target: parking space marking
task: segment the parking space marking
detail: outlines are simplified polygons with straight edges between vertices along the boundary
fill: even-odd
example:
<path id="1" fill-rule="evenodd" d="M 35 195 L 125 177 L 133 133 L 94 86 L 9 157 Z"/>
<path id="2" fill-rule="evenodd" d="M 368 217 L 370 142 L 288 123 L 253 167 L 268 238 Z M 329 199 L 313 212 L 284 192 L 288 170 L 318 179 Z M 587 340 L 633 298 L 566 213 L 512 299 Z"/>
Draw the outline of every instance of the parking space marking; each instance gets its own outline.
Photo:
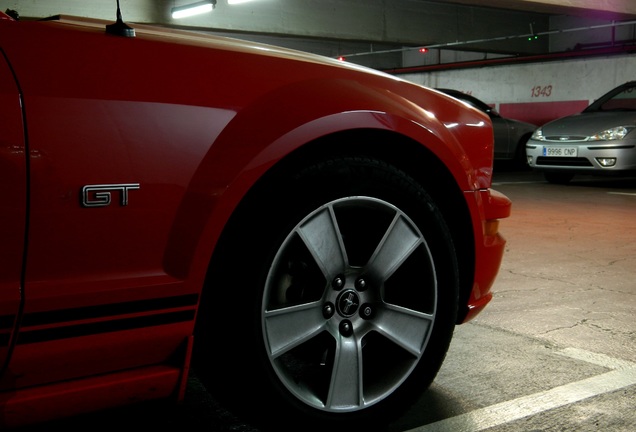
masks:
<path id="1" fill-rule="evenodd" d="M 596 396 L 616 391 L 636 384 L 636 363 L 615 359 L 605 355 L 572 348 L 567 348 L 557 354 L 605 367 L 613 370 L 599 375 L 534 394 L 497 404 L 416 428 L 407 432 L 453 432 L 457 431 L 468 432 L 475 432 L 483 430 L 574 403 Z"/>
<path id="2" fill-rule="evenodd" d="M 493 182 L 492 185 L 495 186 L 507 185 L 528 184 L 538 184 L 547 183 L 544 181 L 500 181 L 498 182 Z"/>
<path id="3" fill-rule="evenodd" d="M 577 348 L 566 348 L 555 353 L 557 354 L 583 361 L 610 369 L 619 369 L 636 368 L 636 363 L 628 361 L 613 358 L 604 354 L 595 353 Z"/>
<path id="4" fill-rule="evenodd" d="M 635 196 L 636 196 L 636 193 L 618 192 L 608 192 L 608 194 L 618 195 Z"/>

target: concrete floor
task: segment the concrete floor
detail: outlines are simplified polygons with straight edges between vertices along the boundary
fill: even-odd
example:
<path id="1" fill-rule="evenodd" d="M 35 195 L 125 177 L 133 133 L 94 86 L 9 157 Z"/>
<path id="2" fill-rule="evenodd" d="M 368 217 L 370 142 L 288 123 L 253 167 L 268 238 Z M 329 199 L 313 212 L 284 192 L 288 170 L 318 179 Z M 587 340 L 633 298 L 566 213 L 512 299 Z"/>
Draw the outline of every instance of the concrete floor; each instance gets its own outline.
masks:
<path id="1" fill-rule="evenodd" d="M 494 286 L 495 300 L 476 321 L 477 324 L 504 330 L 548 343 L 602 353 L 614 358 L 636 362 L 636 178 L 622 179 L 602 179 L 580 176 L 566 186 L 548 184 L 537 174 L 504 173 L 496 178 L 495 188 L 506 194 L 513 202 L 512 216 L 501 223 L 501 229 L 508 241 L 506 253 L 498 278 Z"/>
<path id="2" fill-rule="evenodd" d="M 458 327 L 447 359 L 432 389 L 394 430 L 415 432 L 440 431 L 636 431 L 636 179 L 602 179 L 580 176 L 566 186 L 547 184 L 540 174 L 529 172 L 502 172 L 495 176 L 495 188 L 513 200 L 512 216 L 499 225 L 508 242 L 506 253 L 494 290 L 494 300 L 473 322 Z"/>
<path id="3" fill-rule="evenodd" d="M 466 432 L 487 431 L 492 432 L 575 431 L 636 432 L 636 179 L 609 179 L 577 178 L 567 186 L 547 184 L 536 172 L 497 171 L 494 187 L 513 200 L 512 216 L 501 223 L 500 228 L 508 241 L 506 254 L 494 290 L 494 300 L 474 321 L 457 327 L 447 358 L 433 386 L 404 417 L 392 425 L 389 432 Z M 157 405 L 129 408 L 105 414 L 97 414 L 56 422 L 55 426 L 70 431 L 92 429 L 112 431 L 122 426 L 197 431 L 257 431 L 222 409 L 193 377 L 190 382 L 184 405 L 157 408 Z M 43 425 L 28 430 L 47 431 L 52 425 Z"/>

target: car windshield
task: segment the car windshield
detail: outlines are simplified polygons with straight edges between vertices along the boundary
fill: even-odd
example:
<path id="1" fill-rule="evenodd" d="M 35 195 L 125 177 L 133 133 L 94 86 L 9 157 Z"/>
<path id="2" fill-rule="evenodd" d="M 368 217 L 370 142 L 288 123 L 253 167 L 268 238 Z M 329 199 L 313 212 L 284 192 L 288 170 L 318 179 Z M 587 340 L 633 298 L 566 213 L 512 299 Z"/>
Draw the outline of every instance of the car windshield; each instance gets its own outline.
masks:
<path id="1" fill-rule="evenodd" d="M 584 112 L 601 111 L 636 111 L 636 83 L 631 83 L 631 85 L 626 85 L 618 87 L 611 91 L 589 106 Z"/>
<path id="2" fill-rule="evenodd" d="M 499 113 L 492 107 L 479 99 L 471 95 L 455 90 L 449 89 L 439 88 L 437 89 L 456 98 L 461 100 L 470 105 L 494 117 L 500 117 Z"/>

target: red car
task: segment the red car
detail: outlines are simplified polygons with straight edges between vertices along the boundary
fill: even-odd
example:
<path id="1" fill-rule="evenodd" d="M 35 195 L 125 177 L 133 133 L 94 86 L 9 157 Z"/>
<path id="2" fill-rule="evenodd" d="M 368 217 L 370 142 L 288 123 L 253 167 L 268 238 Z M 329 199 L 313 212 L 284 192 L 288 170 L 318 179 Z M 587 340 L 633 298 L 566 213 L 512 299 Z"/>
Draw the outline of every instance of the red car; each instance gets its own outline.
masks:
<path id="1" fill-rule="evenodd" d="M 262 414 L 287 424 L 363 424 L 396 415 L 431 383 L 442 363 L 455 325 L 471 320 L 491 299 L 490 289 L 501 262 L 505 241 L 498 232 L 498 220 L 510 214 L 510 200 L 491 189 L 493 134 L 488 116 L 450 97 L 382 73 L 301 52 L 205 35 L 136 25 L 113 30 L 117 23 L 61 16 L 39 21 L 14 20 L 5 15 L 0 20 L 0 264 L 0 427 L 10 427 L 152 399 L 183 397 L 187 375 L 193 369 L 209 390 L 248 416 Z"/>

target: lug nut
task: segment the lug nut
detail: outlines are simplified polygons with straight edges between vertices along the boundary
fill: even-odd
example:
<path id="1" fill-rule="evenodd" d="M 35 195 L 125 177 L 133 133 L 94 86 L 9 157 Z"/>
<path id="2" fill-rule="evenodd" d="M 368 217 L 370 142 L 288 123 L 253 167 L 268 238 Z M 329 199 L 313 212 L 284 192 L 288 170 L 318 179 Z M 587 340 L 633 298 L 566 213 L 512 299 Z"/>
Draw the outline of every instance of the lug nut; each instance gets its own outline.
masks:
<path id="1" fill-rule="evenodd" d="M 348 320 L 344 320 L 340 323 L 339 328 L 340 332 L 343 336 L 348 337 L 352 335 L 353 333 L 353 327 L 352 323 Z"/>
<path id="2" fill-rule="evenodd" d="M 358 291 L 363 291 L 367 288 L 367 284 L 365 280 L 362 278 L 356 279 L 355 286 Z"/>
<path id="3" fill-rule="evenodd" d="M 335 308 L 333 304 L 329 302 L 323 306 L 322 310 L 324 318 L 327 319 L 331 318 L 334 314 L 335 312 Z"/>
<path id="4" fill-rule="evenodd" d="M 372 306 L 369 304 L 364 304 L 360 309 L 360 316 L 364 319 L 368 319 L 372 318 L 374 314 L 374 310 Z"/>
<path id="5" fill-rule="evenodd" d="M 344 277 L 342 275 L 338 275 L 332 282 L 332 287 L 336 290 L 340 290 L 344 287 L 345 283 Z"/>

